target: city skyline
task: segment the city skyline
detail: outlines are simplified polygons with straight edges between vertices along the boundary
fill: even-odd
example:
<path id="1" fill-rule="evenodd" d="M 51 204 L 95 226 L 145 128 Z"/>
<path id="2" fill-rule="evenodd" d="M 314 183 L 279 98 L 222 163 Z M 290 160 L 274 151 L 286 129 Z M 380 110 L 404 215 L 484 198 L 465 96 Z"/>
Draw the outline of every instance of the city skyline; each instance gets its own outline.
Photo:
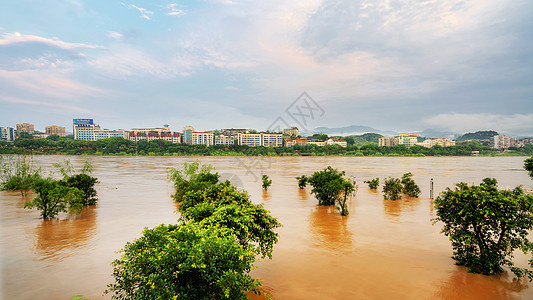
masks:
<path id="1" fill-rule="evenodd" d="M 40 130 L 52 124 L 72 129 L 72 118 L 92 118 L 104 128 L 112 129 L 169 125 L 177 130 L 191 123 L 200 130 L 223 128 L 255 128 L 265 131 L 280 117 L 290 125 L 300 125 L 288 117 L 287 110 L 305 90 L 324 111 L 320 117 L 309 119 L 308 128 L 365 125 L 385 131 L 409 132 L 430 129 L 460 133 L 490 130 L 524 136 L 533 136 L 533 55 L 532 24 L 533 3 L 525 1 L 460 1 L 432 2 L 400 1 L 392 4 L 387 1 L 270 1 L 266 3 L 227 0 L 198 2 L 184 1 L 127 2 L 55 0 L 42 3 L 23 1 L 6 3 L 0 14 L 0 126 L 10 126 L 27 121 Z"/>

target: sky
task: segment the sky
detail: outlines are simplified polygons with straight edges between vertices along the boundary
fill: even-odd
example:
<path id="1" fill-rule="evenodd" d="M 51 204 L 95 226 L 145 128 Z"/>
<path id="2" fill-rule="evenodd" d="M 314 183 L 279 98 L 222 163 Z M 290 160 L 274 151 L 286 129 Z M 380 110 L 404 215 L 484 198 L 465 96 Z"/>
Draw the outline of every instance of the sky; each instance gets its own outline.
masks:
<path id="1" fill-rule="evenodd" d="M 520 136 L 533 136 L 533 0 L 416 1 L 412 0 L 349 0 L 243 1 L 235 0 L 167 1 L 60 0 L 38 1 L 17 0 L 4 2 L 0 11 L 0 126 L 14 127 L 19 123 L 33 123 L 39 131 L 50 125 L 64 126 L 71 132 L 73 118 L 91 118 L 103 128 L 124 129 L 170 125 L 171 129 L 181 131 L 184 126 L 191 125 L 197 130 L 228 128 L 252 128 L 264 130 L 276 127 L 297 126 L 306 129 L 360 125 L 399 132 L 412 132 L 430 129 L 460 133 L 489 130 Z"/>

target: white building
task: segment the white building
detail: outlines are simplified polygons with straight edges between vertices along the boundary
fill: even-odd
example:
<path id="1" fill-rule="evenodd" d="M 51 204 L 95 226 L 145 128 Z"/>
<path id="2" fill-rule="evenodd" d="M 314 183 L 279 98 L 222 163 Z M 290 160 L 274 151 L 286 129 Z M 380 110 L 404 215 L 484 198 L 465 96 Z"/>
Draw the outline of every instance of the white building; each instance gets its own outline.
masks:
<path id="1" fill-rule="evenodd" d="M 250 147 L 262 146 L 267 147 L 279 147 L 283 146 L 283 134 L 257 133 L 248 133 L 244 134 L 240 133 L 242 134 L 238 134 L 238 145 L 246 145 Z"/>
<path id="2" fill-rule="evenodd" d="M 79 140 L 95 141 L 106 138 L 118 137 L 127 138 L 128 132 L 124 130 L 120 129 L 117 130 L 103 129 L 98 125 L 94 125 L 93 119 L 73 119 L 73 125 L 74 139 Z"/>
<path id="3" fill-rule="evenodd" d="M 217 145 L 234 145 L 234 137 L 225 135 L 224 134 L 214 135 L 214 144 Z"/>
<path id="4" fill-rule="evenodd" d="M 203 145 L 210 146 L 214 145 L 214 134 L 211 132 L 192 132 L 192 145 Z"/>
<path id="5" fill-rule="evenodd" d="M 501 149 L 506 149 L 512 147 L 514 147 L 516 143 L 516 138 L 507 136 L 505 135 L 495 135 L 491 140 L 491 146 L 492 148 Z"/>
<path id="6" fill-rule="evenodd" d="M 7 141 L 14 141 L 16 137 L 16 132 L 14 128 L 10 127 L 0 127 L 0 140 Z"/>
<path id="7" fill-rule="evenodd" d="M 137 142 L 141 140 L 151 141 L 154 140 L 164 140 L 169 141 L 173 143 L 181 143 L 181 134 L 177 132 L 160 132 L 162 133 L 156 132 L 129 132 L 128 137 L 129 140 L 135 141 Z"/>
<path id="8" fill-rule="evenodd" d="M 421 142 L 417 143 L 416 145 L 422 146 L 428 148 L 430 148 L 436 145 L 443 146 L 441 147 L 446 147 L 455 146 L 455 141 L 452 140 L 448 138 L 429 138 Z"/>

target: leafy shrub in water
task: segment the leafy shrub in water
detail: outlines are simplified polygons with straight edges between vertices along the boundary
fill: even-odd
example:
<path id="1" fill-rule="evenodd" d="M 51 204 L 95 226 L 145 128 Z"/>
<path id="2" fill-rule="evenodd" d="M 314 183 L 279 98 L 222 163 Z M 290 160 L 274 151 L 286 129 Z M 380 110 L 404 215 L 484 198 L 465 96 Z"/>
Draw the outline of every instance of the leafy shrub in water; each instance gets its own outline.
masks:
<path id="1" fill-rule="evenodd" d="M 319 205 L 333 205 L 337 204 L 342 216 L 348 215 L 348 211 L 346 202 L 348 197 L 354 193 L 355 193 L 356 189 L 355 181 L 344 178 L 345 172 L 335 169 L 329 166 L 322 171 L 318 171 L 307 177 L 307 182 L 313 187 L 311 193 L 315 195 L 319 202 Z"/>
<path id="2" fill-rule="evenodd" d="M 271 185 L 272 184 L 272 180 L 269 179 L 268 175 L 262 175 L 262 186 L 263 190 L 267 190 Z"/>
<path id="3" fill-rule="evenodd" d="M 402 196 L 403 187 L 401 183 L 401 180 L 397 178 L 387 178 L 389 179 L 385 179 L 383 187 L 384 198 L 390 200 L 399 200 Z"/>
<path id="4" fill-rule="evenodd" d="M 364 183 L 367 183 L 370 189 L 377 189 L 379 185 L 379 178 L 375 178 L 367 181 L 364 181 Z"/>
<path id="5" fill-rule="evenodd" d="M 300 176 L 295 178 L 298 180 L 298 185 L 300 189 L 304 189 L 307 185 L 308 181 L 308 177 L 304 175 Z"/>
<path id="6" fill-rule="evenodd" d="M 39 179 L 33 183 L 32 188 L 38 196 L 31 201 L 25 203 L 24 208 L 36 208 L 40 210 L 43 219 L 52 218 L 56 217 L 61 212 L 76 213 L 80 213 L 83 208 L 83 192 L 76 188 L 65 186 L 62 182 L 48 178 L 46 179 Z"/>
<path id="7" fill-rule="evenodd" d="M 528 171 L 529 172 L 529 176 L 533 179 L 533 157 L 530 158 L 525 160 L 524 163 L 524 169 Z"/>
<path id="8" fill-rule="evenodd" d="M 421 192 L 419 187 L 414 181 L 412 178 L 413 174 L 409 172 L 404 174 L 403 175 L 401 181 L 403 188 L 402 192 L 407 195 L 411 197 L 418 197 L 419 193 Z"/>
<path id="9" fill-rule="evenodd" d="M 533 195 L 527 195 L 519 185 L 513 190 L 498 190 L 496 179 L 485 178 L 479 186 L 474 185 L 470 186 L 465 183 L 458 183 L 453 191 L 449 187 L 435 199 L 436 216 L 435 220 L 445 223 L 441 232 L 450 238 L 454 252 L 453 257 L 458 265 L 464 265 L 471 272 L 489 275 L 503 272 L 503 266 L 507 266 L 516 276 L 521 277 L 526 275 L 533 280 L 533 272 L 529 269 L 515 267 L 512 261 L 514 250 L 521 249 L 525 253 L 533 250 L 533 244 L 528 238 L 529 234 L 533 228 Z M 533 259 L 528 262 L 533 268 Z"/>
<path id="10" fill-rule="evenodd" d="M 33 165 L 33 161 L 31 156 L 12 156 L 2 155 L 0 158 L 0 190 L 9 191 L 20 191 L 23 197 L 27 195 L 28 192 L 31 188 L 33 183 L 40 179 L 41 179 L 41 170 Z"/>

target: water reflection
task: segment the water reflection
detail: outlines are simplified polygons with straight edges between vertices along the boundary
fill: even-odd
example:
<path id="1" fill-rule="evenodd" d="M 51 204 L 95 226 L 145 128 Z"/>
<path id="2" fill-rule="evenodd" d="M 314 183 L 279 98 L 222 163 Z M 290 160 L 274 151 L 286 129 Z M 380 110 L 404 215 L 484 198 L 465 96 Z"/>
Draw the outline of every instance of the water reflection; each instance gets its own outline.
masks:
<path id="1" fill-rule="evenodd" d="M 338 210 L 333 206 L 316 206 L 312 211 L 309 218 L 310 224 L 310 229 L 314 237 L 313 241 L 316 246 L 333 250 L 339 250 L 343 252 L 349 252 L 352 250 L 353 238 L 353 234 L 347 227 L 348 217 L 341 216 Z"/>
<path id="2" fill-rule="evenodd" d="M 271 195 L 269 191 L 265 190 L 263 190 L 262 193 L 262 199 L 266 201 L 267 201 L 271 199 Z"/>
<path id="3" fill-rule="evenodd" d="M 384 211 L 386 215 L 396 221 L 401 216 L 402 212 L 411 212 L 415 211 L 417 207 L 420 203 L 420 198 L 415 198 L 406 196 L 399 200 L 391 200 L 383 199 L 383 205 Z"/>
<path id="4" fill-rule="evenodd" d="M 95 206 L 85 207 L 81 214 L 74 216 L 70 216 L 66 219 L 54 219 L 44 220 L 37 225 L 32 233 L 36 238 L 34 246 L 41 259 L 52 261 L 60 261 L 67 257 L 75 254 L 82 248 L 86 246 L 88 241 L 95 235 L 96 229 L 97 211 Z"/>
<path id="5" fill-rule="evenodd" d="M 500 275 L 492 276 L 488 276 L 477 274 L 468 273 L 466 267 L 456 266 L 450 275 L 449 279 L 442 284 L 435 293 L 436 298 L 441 299 L 514 299 L 519 298 L 521 292 L 528 288 L 528 284 L 526 279 L 519 280 L 512 275 L 504 273 Z"/>
<path id="6" fill-rule="evenodd" d="M 309 196 L 306 189 L 299 189 L 298 194 L 300 200 L 307 200 Z"/>

